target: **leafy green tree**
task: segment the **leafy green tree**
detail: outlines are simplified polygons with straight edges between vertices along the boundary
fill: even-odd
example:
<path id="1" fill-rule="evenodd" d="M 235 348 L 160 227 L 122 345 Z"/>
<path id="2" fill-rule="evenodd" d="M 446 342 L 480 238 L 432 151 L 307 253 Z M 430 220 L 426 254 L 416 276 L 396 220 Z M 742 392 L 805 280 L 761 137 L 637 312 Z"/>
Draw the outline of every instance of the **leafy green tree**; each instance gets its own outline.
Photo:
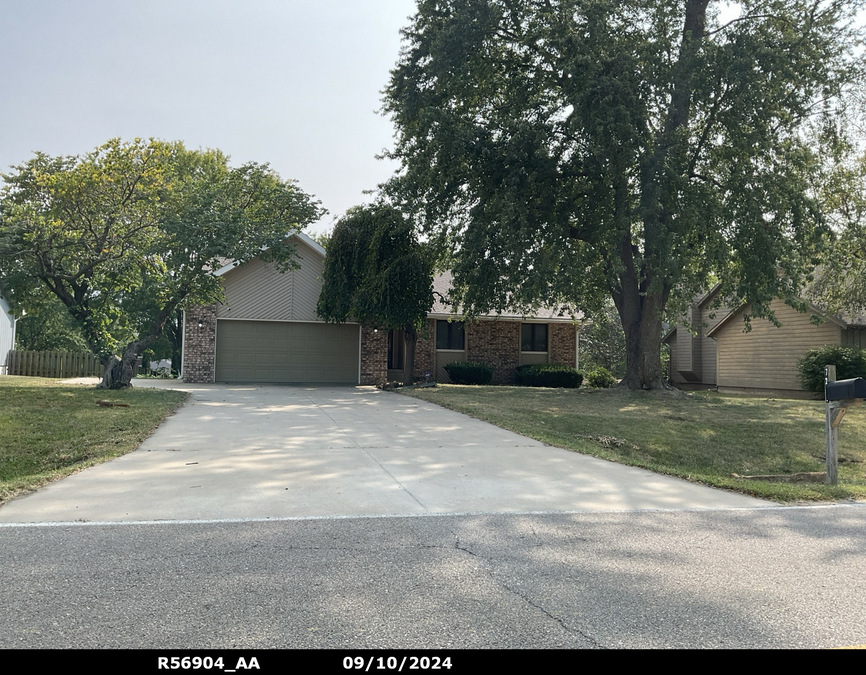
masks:
<path id="1" fill-rule="evenodd" d="M 351 320 L 370 326 L 403 330 L 405 338 L 404 383 L 413 383 L 414 361 L 418 332 L 433 304 L 432 265 L 427 253 L 416 237 L 412 222 L 393 207 L 378 204 L 352 209 L 336 225 L 331 235 L 323 276 L 323 286 L 318 305 L 318 314 L 327 321 L 342 322 Z"/>
<path id="2" fill-rule="evenodd" d="M 275 262 L 281 270 L 292 267 L 294 250 L 287 234 L 316 220 L 323 213 L 317 203 L 291 183 L 283 181 L 265 165 L 250 164 L 230 169 L 225 156 L 216 150 L 189 151 L 180 143 L 136 140 L 128 144 L 116 139 L 82 157 L 50 157 L 41 153 L 3 177 L 6 184 L 0 195 L 0 284 L 14 304 L 25 309 L 48 289 L 66 307 L 91 350 L 100 355 L 106 367 L 101 387 L 129 387 L 135 356 L 158 341 L 168 320 L 185 304 L 211 302 L 222 297 L 219 282 L 211 273 L 229 259 L 242 263 L 256 256 Z"/>
<path id="3" fill-rule="evenodd" d="M 624 332 L 615 307 L 609 300 L 600 310 L 592 315 L 592 323 L 581 331 L 579 339 L 580 351 L 580 365 L 582 370 L 589 371 L 602 366 L 618 378 L 622 377 L 625 371 L 626 361 L 626 344 Z"/>
<path id="4" fill-rule="evenodd" d="M 823 182 L 821 196 L 832 225 L 830 240 L 824 253 L 814 281 L 809 290 L 809 298 L 832 313 L 841 314 L 852 320 L 866 315 L 866 154 L 855 161 L 845 162 L 843 158 L 832 158 L 832 165 L 829 170 L 827 180 Z"/>
<path id="5" fill-rule="evenodd" d="M 325 249 L 327 249 L 331 240 L 332 232 L 328 231 L 328 232 L 313 233 L 310 235 L 313 240 Z"/>
<path id="6" fill-rule="evenodd" d="M 806 128 L 810 120 L 832 129 L 847 86 L 863 76 L 854 1 L 749 0 L 738 5 L 741 14 L 723 24 L 708 0 L 421 0 L 385 95 L 384 110 L 391 115 L 399 132 L 391 154 L 403 167 L 385 189 L 423 222 L 431 240 L 454 253 L 455 298 L 468 313 L 569 301 L 597 311 L 605 294 L 614 301 L 626 340 L 625 385 L 634 388 L 665 388 L 660 359 L 661 326 L 669 303 L 691 298 L 717 274 L 730 307 L 750 300 L 755 314 L 772 318 L 769 303 L 773 297 L 795 298 L 826 228 L 813 185 L 820 161 Z"/>
<path id="7" fill-rule="evenodd" d="M 42 303 L 31 305 L 29 311 L 18 319 L 15 332 L 16 350 L 82 352 L 89 351 L 87 343 L 81 334 L 80 328 L 55 296 L 46 294 Z"/>

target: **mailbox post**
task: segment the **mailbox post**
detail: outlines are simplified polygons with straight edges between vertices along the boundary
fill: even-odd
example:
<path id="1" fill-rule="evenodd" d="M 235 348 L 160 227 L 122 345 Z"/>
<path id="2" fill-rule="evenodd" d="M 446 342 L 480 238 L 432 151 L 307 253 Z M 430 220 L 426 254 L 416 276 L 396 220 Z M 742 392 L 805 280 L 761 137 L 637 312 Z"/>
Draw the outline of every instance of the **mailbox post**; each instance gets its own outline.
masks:
<path id="1" fill-rule="evenodd" d="M 826 366 L 825 372 L 826 430 L 826 484 L 836 485 L 838 481 L 837 475 L 838 461 L 837 443 L 838 439 L 838 427 L 849 408 L 860 406 L 866 395 L 866 378 L 857 378 L 835 381 L 835 366 Z"/>

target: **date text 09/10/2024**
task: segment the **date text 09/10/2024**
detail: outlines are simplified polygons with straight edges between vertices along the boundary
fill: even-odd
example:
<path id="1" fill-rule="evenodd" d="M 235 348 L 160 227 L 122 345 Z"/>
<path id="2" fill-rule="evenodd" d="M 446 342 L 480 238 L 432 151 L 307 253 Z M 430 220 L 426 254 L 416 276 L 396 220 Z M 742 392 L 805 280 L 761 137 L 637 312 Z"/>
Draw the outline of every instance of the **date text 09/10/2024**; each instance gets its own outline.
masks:
<path id="1" fill-rule="evenodd" d="M 342 665 L 344 670 L 378 671 L 385 670 L 401 672 L 405 670 L 450 670 L 452 666 L 450 657 L 425 656 L 379 657 L 347 656 L 343 658 Z M 238 657 L 234 668 L 226 668 L 226 663 L 222 657 L 185 656 L 187 657 L 157 657 L 157 670 L 216 670 L 226 673 L 248 670 L 261 670 L 256 656 L 248 658 Z"/>

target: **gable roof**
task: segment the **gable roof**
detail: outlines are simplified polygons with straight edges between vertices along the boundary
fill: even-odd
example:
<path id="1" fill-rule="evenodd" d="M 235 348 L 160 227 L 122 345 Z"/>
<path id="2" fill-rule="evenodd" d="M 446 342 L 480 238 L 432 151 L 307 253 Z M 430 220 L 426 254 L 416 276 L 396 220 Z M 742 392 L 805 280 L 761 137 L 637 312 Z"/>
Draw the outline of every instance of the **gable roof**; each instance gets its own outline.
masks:
<path id="1" fill-rule="evenodd" d="M 845 329 L 857 324 L 852 324 L 842 319 L 833 316 L 811 303 L 807 303 L 812 314 L 820 317 L 825 321 L 836 324 Z M 707 332 L 707 337 L 712 337 L 724 326 L 731 322 L 735 316 L 741 316 L 744 309 L 751 303 L 745 302 L 731 312 Z"/>
<path id="2" fill-rule="evenodd" d="M 567 308 L 538 308 L 530 315 L 507 310 L 499 313 L 487 313 L 478 315 L 478 318 L 509 321 L 520 321 L 527 320 L 544 321 L 550 323 L 572 323 L 576 321 L 585 321 L 583 312 L 576 312 L 573 317 L 568 312 Z M 433 280 L 434 300 L 433 306 L 428 314 L 429 318 L 451 319 L 462 318 L 462 313 L 454 309 L 446 300 L 452 288 L 453 278 L 451 271 L 446 271 L 435 276 Z"/>
<path id="3" fill-rule="evenodd" d="M 286 238 L 295 237 L 306 244 L 324 258 L 326 254 L 325 249 L 313 239 L 301 231 L 294 230 L 288 234 Z M 238 266 L 238 263 L 229 259 L 224 259 L 224 265 L 214 272 L 215 276 L 220 277 Z M 262 247 L 262 251 L 266 250 L 266 247 Z"/>

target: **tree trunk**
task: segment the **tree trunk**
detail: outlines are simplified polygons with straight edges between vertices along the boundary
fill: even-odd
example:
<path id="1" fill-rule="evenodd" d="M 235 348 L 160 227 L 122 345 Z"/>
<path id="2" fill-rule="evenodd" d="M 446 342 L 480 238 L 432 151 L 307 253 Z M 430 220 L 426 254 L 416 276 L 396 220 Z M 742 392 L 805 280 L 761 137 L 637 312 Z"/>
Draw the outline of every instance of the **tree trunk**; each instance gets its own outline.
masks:
<path id="1" fill-rule="evenodd" d="M 414 384 L 414 365 L 417 340 L 417 330 L 412 326 L 407 326 L 404 330 L 404 343 L 405 347 L 404 356 L 404 368 L 403 383 L 405 387 Z"/>
<path id="2" fill-rule="evenodd" d="M 138 353 L 138 346 L 141 341 L 136 341 L 127 346 L 120 358 L 115 354 L 110 355 L 106 364 L 102 380 L 97 386 L 97 388 L 104 389 L 122 389 L 131 387 L 131 380 L 134 375 L 134 368 Z"/>
<path id="3" fill-rule="evenodd" d="M 147 334 L 126 346 L 121 357 L 112 354 L 108 359 L 102 381 L 98 384 L 96 388 L 117 389 L 131 388 L 131 379 L 133 378 L 135 361 L 139 353 L 156 342 L 162 334 L 167 320 L 186 295 L 186 291 L 181 296 L 163 308 L 151 325 Z"/>
<path id="4" fill-rule="evenodd" d="M 628 303 L 627 309 L 621 316 L 626 339 L 626 372 L 621 384 L 631 389 L 670 389 L 670 385 L 663 379 L 660 353 L 662 333 L 663 299 L 659 293 L 637 298 L 637 303 Z"/>

